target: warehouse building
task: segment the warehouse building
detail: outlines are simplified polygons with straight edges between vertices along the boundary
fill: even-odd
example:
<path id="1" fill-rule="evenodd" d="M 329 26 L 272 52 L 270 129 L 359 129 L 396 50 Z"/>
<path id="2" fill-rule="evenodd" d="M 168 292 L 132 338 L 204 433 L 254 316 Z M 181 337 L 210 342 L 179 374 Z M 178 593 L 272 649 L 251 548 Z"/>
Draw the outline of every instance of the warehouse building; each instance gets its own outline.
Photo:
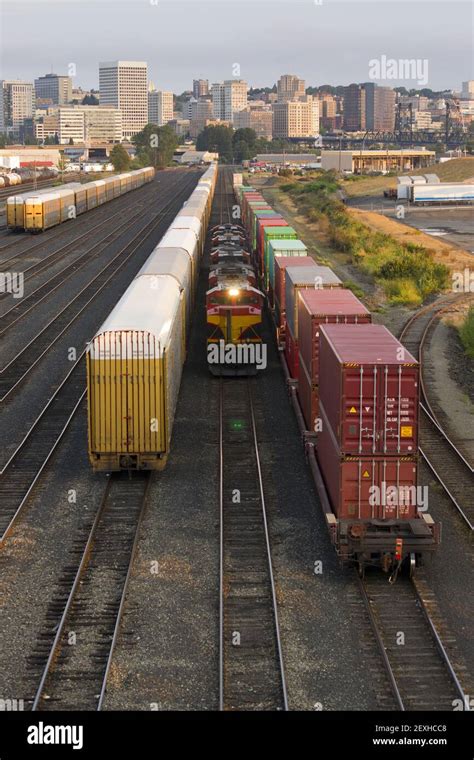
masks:
<path id="1" fill-rule="evenodd" d="M 436 153 L 430 150 L 423 149 L 385 150 L 322 150 L 321 155 L 322 170 L 333 170 L 341 172 L 359 173 L 399 171 L 403 172 L 429 166 L 435 163 Z"/>

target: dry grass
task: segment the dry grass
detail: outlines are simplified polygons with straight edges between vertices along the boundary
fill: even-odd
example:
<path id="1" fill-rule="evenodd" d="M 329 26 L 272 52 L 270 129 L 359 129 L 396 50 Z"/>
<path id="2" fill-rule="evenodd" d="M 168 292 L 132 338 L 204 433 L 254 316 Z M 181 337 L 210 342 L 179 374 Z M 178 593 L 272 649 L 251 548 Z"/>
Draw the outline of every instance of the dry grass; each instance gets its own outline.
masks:
<path id="1" fill-rule="evenodd" d="M 455 246 L 437 239 L 398 221 L 376 213 L 348 207 L 348 212 L 356 219 L 376 231 L 389 235 L 399 242 L 404 243 L 410 243 L 423 246 L 431 252 L 435 261 L 446 265 L 452 271 L 461 271 L 472 266 L 472 255 Z"/>
<path id="2" fill-rule="evenodd" d="M 454 159 L 442 164 L 438 164 L 404 173 L 408 176 L 423 175 L 427 173 L 432 173 L 437 175 L 442 182 L 459 182 L 468 183 L 474 181 L 474 157 L 466 157 L 464 158 Z M 383 176 L 376 176 L 374 177 L 361 177 L 360 179 L 352 180 L 342 179 L 341 185 L 348 197 L 377 196 L 381 195 L 385 189 L 396 187 L 397 183 L 395 176 L 391 177 Z"/>

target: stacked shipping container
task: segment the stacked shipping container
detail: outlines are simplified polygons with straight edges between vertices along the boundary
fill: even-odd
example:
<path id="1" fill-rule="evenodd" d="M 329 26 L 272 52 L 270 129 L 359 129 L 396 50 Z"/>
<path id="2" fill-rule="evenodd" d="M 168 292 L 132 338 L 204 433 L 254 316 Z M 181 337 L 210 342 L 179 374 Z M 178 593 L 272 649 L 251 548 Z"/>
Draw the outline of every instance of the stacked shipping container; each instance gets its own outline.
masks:
<path id="1" fill-rule="evenodd" d="M 302 289 L 297 293 L 298 333 L 298 363 L 299 367 L 298 382 L 298 394 L 304 417 L 308 430 L 317 430 L 319 387 L 319 346 L 320 326 L 324 324 L 366 324 L 371 322 L 371 314 L 350 290 L 339 288 L 330 289 L 326 288 L 321 289 Z"/>
<path id="2" fill-rule="evenodd" d="M 416 502 L 413 498 L 413 487 L 417 485 L 417 452 L 419 385 L 419 366 L 416 360 L 384 326 L 370 324 L 328 324 L 320 326 L 320 346 L 319 361 L 324 370 L 319 377 L 319 414 L 322 425 L 317 448 L 318 458 L 335 514 L 342 519 L 363 519 L 412 518 L 417 516 Z M 384 494 L 393 487 L 398 498 L 385 499 Z M 406 487 L 411 488 L 410 499 L 400 499 Z"/>

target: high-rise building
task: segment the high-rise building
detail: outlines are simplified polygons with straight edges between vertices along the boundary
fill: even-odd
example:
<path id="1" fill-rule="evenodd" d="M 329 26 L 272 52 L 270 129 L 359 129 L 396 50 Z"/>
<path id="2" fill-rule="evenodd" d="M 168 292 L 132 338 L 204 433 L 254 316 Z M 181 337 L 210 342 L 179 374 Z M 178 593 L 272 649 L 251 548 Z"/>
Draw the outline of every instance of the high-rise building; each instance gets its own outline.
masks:
<path id="1" fill-rule="evenodd" d="M 209 92 L 209 84 L 208 80 L 200 79 L 194 79 L 193 82 L 193 96 L 197 101 L 200 97 L 204 97 L 208 96 Z"/>
<path id="2" fill-rule="evenodd" d="M 131 61 L 113 61 L 99 63 L 99 78 L 100 100 L 101 105 L 109 105 L 119 109 L 122 113 L 123 137 L 129 139 L 142 130 L 148 121 L 147 62 Z"/>
<path id="3" fill-rule="evenodd" d="M 272 139 L 273 117 L 271 106 L 264 105 L 256 106 L 252 103 L 244 109 L 234 114 L 234 120 L 233 124 L 235 129 L 244 128 L 249 128 L 253 129 L 258 137 L 262 137 L 268 140 Z"/>
<path id="4" fill-rule="evenodd" d="M 312 137 L 318 134 L 319 130 L 319 102 L 308 95 L 306 101 L 289 101 L 282 103 L 273 103 L 273 137 L 278 138 L 301 137 Z"/>
<path id="5" fill-rule="evenodd" d="M 469 100 L 474 100 L 474 80 L 469 80 L 462 83 L 462 90 L 461 95 L 462 99 Z"/>
<path id="6" fill-rule="evenodd" d="M 375 131 L 390 132 L 394 130 L 395 124 L 396 98 L 396 92 L 392 89 L 388 87 L 382 87 L 370 82 L 363 85 L 365 92 L 365 123 L 366 129 Z"/>
<path id="7" fill-rule="evenodd" d="M 247 94 L 247 83 L 242 80 L 227 80 L 222 83 L 217 83 L 213 84 L 211 90 L 213 105 L 213 113 L 214 119 L 217 119 L 232 122 L 235 113 L 240 111 L 247 106 L 248 101 Z"/>
<path id="8" fill-rule="evenodd" d="M 58 108 L 58 130 L 60 143 L 65 144 L 71 140 L 75 143 L 80 142 L 120 142 L 122 138 L 122 115 L 119 109 L 106 106 L 88 106 L 78 105 L 76 106 L 62 107 Z"/>
<path id="9" fill-rule="evenodd" d="M 193 102 L 190 121 L 190 134 L 193 139 L 204 129 L 207 124 L 213 117 L 213 104 L 210 97 L 204 97 L 194 101 Z"/>
<path id="10" fill-rule="evenodd" d="M 10 134 L 14 136 L 19 136 L 20 130 L 23 126 L 25 119 L 32 119 L 34 106 L 34 92 L 32 83 L 18 80 L 0 80 L 0 132 Z"/>
<path id="11" fill-rule="evenodd" d="M 348 131 L 361 131 L 366 129 L 366 91 L 363 85 L 356 84 L 352 84 L 344 89 L 344 129 Z"/>
<path id="12" fill-rule="evenodd" d="M 72 79 L 68 76 L 51 73 L 35 79 L 35 95 L 37 99 L 46 100 L 50 100 L 52 105 L 63 105 L 69 103 L 72 99 Z"/>
<path id="13" fill-rule="evenodd" d="M 173 111 L 173 93 L 170 91 L 150 90 L 148 94 L 148 121 L 158 126 L 162 126 L 172 120 L 174 116 Z"/>
<path id="14" fill-rule="evenodd" d="M 295 75 L 286 74 L 281 76 L 277 83 L 277 102 L 282 103 L 298 100 L 304 100 L 305 94 L 305 81 L 299 78 Z"/>

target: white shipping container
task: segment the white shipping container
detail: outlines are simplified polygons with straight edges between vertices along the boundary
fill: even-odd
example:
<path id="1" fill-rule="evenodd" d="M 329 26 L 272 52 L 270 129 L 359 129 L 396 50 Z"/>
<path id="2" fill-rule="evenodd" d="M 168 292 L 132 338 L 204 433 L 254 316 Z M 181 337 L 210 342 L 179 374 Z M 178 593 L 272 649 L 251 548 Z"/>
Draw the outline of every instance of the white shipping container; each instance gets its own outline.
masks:
<path id="1" fill-rule="evenodd" d="M 470 202 L 474 202 L 474 185 L 470 184 L 452 183 L 438 183 L 440 184 L 422 185 L 414 185 L 412 188 L 411 199 L 413 203 L 446 202 L 444 203 Z"/>

